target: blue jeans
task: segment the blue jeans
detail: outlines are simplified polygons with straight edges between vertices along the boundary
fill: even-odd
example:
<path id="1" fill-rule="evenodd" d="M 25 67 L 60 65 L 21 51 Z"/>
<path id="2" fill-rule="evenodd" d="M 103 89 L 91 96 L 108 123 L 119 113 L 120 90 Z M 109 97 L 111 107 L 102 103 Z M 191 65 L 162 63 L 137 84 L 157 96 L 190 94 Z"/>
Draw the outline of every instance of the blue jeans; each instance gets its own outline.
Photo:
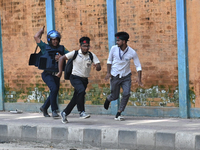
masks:
<path id="1" fill-rule="evenodd" d="M 63 111 L 67 114 L 65 115 L 69 115 L 75 106 L 76 104 L 77 106 L 77 108 L 79 112 L 85 111 L 85 96 L 86 92 L 85 91 L 87 87 L 88 82 L 88 78 L 83 78 L 78 76 L 72 75 L 70 77 L 70 81 L 72 85 L 74 88 L 74 92 L 73 96 L 71 100 L 65 109 Z"/>
<path id="2" fill-rule="evenodd" d="M 49 96 L 44 103 L 42 107 L 47 110 L 51 104 L 51 110 L 53 111 L 58 109 L 57 99 L 58 91 L 59 93 L 60 82 L 60 78 L 58 78 L 58 77 L 44 71 L 42 74 L 42 78 L 43 80 L 49 88 L 50 90 L 50 94 Z"/>

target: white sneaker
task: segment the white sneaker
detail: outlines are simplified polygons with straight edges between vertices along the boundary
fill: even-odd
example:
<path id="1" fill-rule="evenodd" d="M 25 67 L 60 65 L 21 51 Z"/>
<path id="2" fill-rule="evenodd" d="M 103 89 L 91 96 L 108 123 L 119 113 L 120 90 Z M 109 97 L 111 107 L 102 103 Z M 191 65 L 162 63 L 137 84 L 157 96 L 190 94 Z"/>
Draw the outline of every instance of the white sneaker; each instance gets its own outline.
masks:
<path id="1" fill-rule="evenodd" d="M 80 113 L 80 118 L 81 118 L 85 119 L 90 117 L 90 115 L 83 111 L 83 112 Z"/>
<path id="2" fill-rule="evenodd" d="M 124 121 L 126 119 L 124 117 L 120 116 L 116 117 L 118 118 L 113 118 L 117 121 Z"/>

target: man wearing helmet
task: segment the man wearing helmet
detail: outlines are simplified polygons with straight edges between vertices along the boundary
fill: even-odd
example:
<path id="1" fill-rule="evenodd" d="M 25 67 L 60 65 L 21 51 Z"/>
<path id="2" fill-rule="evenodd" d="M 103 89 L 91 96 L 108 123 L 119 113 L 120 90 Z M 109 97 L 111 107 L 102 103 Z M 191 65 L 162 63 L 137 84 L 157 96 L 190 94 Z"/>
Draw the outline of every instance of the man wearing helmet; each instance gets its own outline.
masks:
<path id="1" fill-rule="evenodd" d="M 47 40 L 50 46 L 55 47 L 55 48 L 59 46 L 61 36 L 60 33 L 55 30 L 52 30 L 48 32 L 47 36 Z"/>
<path id="2" fill-rule="evenodd" d="M 39 67 L 37 68 L 44 70 L 42 73 L 42 78 L 45 83 L 46 83 L 50 90 L 50 92 L 49 96 L 44 103 L 40 108 L 40 109 L 45 117 L 50 117 L 47 110 L 51 104 L 52 113 L 52 117 L 59 117 L 58 113 L 57 112 L 58 108 L 57 101 L 57 97 L 59 89 L 60 83 L 60 78 L 54 75 L 58 72 L 58 61 L 60 57 L 68 52 L 63 46 L 59 44 L 60 42 L 61 37 L 60 33 L 55 30 L 52 30 L 48 32 L 47 36 L 47 40 L 48 44 L 44 43 L 41 39 L 41 37 L 44 32 L 44 28 L 42 28 L 35 34 L 34 38 L 37 44 L 40 48 L 43 55 L 40 58 L 39 63 Z M 45 63 L 45 67 L 44 65 Z"/>

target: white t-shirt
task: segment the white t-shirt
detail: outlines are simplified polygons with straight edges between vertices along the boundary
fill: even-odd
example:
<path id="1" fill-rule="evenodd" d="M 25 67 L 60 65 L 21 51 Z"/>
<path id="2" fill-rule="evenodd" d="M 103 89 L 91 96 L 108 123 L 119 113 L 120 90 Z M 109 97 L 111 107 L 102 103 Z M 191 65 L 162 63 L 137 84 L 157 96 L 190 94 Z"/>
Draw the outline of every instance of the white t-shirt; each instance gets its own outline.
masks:
<path id="1" fill-rule="evenodd" d="M 127 48 L 123 51 L 116 45 L 114 46 L 112 46 L 107 60 L 107 64 L 111 64 L 111 75 L 113 76 L 117 76 L 119 73 L 119 76 L 120 78 L 126 76 L 130 73 L 131 73 L 130 64 L 130 60 L 133 59 L 135 66 L 137 71 L 141 71 L 142 70 L 140 62 L 137 54 L 136 51 L 131 48 L 132 47 L 127 46 Z"/>
<path id="2" fill-rule="evenodd" d="M 72 74 L 80 77 L 89 77 L 90 72 L 91 70 L 92 62 L 89 56 L 89 53 L 88 53 L 84 55 L 83 54 L 80 48 L 78 51 L 78 54 L 74 61 L 73 60 L 73 65 Z M 64 55 L 68 58 L 66 59 L 69 59 L 73 58 L 73 57 L 75 53 L 75 50 L 72 51 Z M 95 64 L 100 63 L 100 62 L 95 54 L 91 52 L 93 56 L 93 63 Z"/>

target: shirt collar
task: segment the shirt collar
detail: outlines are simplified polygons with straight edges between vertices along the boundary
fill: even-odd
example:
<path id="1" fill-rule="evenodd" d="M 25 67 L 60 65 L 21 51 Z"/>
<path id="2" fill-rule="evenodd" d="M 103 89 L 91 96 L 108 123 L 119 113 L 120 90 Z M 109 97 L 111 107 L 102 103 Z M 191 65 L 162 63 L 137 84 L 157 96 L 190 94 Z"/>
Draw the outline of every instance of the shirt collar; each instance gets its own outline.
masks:
<path id="1" fill-rule="evenodd" d="M 128 51 L 128 47 L 129 47 L 128 45 L 124 51 L 122 51 L 120 47 L 119 48 L 122 52 L 125 52 L 124 53 Z"/>
<path id="2" fill-rule="evenodd" d="M 79 54 L 83 54 L 80 48 L 78 51 Z M 87 54 L 89 53 L 88 51 Z"/>

